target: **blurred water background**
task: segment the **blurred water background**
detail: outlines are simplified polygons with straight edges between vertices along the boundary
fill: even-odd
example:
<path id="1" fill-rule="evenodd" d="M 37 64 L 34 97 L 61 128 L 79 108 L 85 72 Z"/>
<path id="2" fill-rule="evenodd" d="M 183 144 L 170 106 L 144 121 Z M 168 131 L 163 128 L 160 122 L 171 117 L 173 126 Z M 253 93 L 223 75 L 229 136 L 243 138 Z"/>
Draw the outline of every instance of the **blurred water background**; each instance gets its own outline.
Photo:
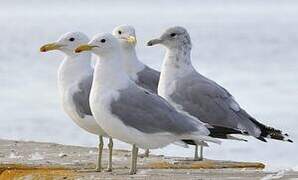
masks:
<path id="1" fill-rule="evenodd" d="M 250 138 L 248 143 L 229 141 L 224 141 L 221 146 L 215 145 L 205 149 L 205 157 L 215 159 L 250 161 L 258 161 L 266 163 L 268 170 L 291 168 L 298 169 L 298 134 L 297 129 L 298 121 L 298 2 L 286 0 L 282 1 L 252 0 L 199 1 L 195 0 L 185 1 L 172 0 L 156 1 L 98 1 L 92 0 L 80 1 L 60 0 L 44 1 L 32 0 L 22 1 L 14 0 L 10 1 L 1 1 L 0 14 L 0 138 L 23 140 L 46 141 L 68 144 L 90 146 L 96 146 L 97 142 L 96 136 L 88 134 L 79 128 L 63 113 L 60 103 L 56 83 L 57 69 L 63 57 L 62 53 L 56 52 L 41 54 L 39 50 L 40 45 L 56 40 L 60 35 L 66 32 L 79 30 L 91 36 L 99 32 L 111 31 L 115 26 L 122 24 L 131 24 L 137 29 L 138 44 L 137 48 L 139 57 L 143 62 L 155 68 L 160 70 L 164 52 L 162 47 L 147 48 L 144 43 L 151 38 L 158 36 L 165 28 L 175 25 L 185 26 L 190 32 L 193 43 L 193 63 L 200 72 L 227 88 L 244 108 L 259 120 L 264 123 L 288 132 L 295 142 L 294 144 L 272 141 L 265 143 Z M 153 153 L 177 156 L 193 156 L 193 150 L 171 145 L 162 149 L 154 150 Z M 116 142 L 116 148 L 130 148 L 126 143 Z"/>

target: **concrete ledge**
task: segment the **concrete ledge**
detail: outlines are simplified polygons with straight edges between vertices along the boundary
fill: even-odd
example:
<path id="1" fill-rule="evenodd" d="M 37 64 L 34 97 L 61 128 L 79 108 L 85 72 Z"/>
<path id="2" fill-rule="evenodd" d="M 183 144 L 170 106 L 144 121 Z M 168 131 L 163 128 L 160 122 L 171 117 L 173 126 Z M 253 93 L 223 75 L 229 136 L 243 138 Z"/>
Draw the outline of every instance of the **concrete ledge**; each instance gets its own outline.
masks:
<path id="1" fill-rule="evenodd" d="M 157 156 L 151 154 L 149 158 L 139 157 L 138 164 L 139 169 L 137 175 L 129 176 L 128 171 L 130 159 L 130 152 L 123 150 L 115 150 L 113 158 L 113 172 L 94 172 L 97 155 L 97 149 L 87 147 L 69 146 L 51 143 L 28 142 L 18 141 L 0 140 L 0 180 L 5 179 L 102 179 L 106 178 L 113 179 L 125 179 L 129 178 L 140 179 L 197 179 L 228 179 L 232 178 L 251 179 L 257 179 L 265 176 L 275 174 L 261 171 L 266 165 L 256 162 L 239 162 L 211 160 L 197 161 L 191 161 L 184 158 Z M 107 166 L 108 151 L 104 149 L 103 156 L 103 167 Z M 297 173 L 292 171 L 285 174 L 286 177 L 298 177 Z"/>
<path id="2" fill-rule="evenodd" d="M 168 162 L 166 161 L 162 161 L 150 163 L 149 164 L 144 167 L 146 167 L 150 169 L 223 169 L 227 168 L 232 169 L 264 169 L 265 165 L 261 163 L 247 162 L 239 162 L 225 161 L 205 160 L 203 161 L 177 161 L 173 163 Z"/>

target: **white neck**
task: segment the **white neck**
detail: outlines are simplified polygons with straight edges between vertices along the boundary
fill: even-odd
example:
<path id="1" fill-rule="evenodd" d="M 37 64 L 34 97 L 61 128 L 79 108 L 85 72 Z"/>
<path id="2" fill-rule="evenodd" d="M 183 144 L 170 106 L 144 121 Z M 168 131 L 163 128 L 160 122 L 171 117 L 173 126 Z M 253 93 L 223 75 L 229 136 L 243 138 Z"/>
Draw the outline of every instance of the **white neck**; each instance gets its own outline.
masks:
<path id="1" fill-rule="evenodd" d="M 128 47 L 123 47 L 122 52 L 123 50 L 123 63 L 125 70 L 130 77 L 131 78 L 134 80 L 136 80 L 137 77 L 136 74 L 145 68 L 145 65 L 141 62 L 139 60 L 136 53 L 135 48 L 134 46 L 130 46 Z"/>
<path id="2" fill-rule="evenodd" d="M 194 71 L 195 70 L 192 65 L 191 63 L 190 54 L 190 48 L 189 50 L 185 49 L 186 50 L 174 48 L 172 49 L 167 49 L 162 66 L 160 78 L 158 88 L 158 94 L 166 99 L 169 94 L 171 94 L 174 88 L 172 85 L 174 85 L 175 80 L 185 76 Z"/>
<path id="3" fill-rule="evenodd" d="M 175 71 L 173 72 L 176 77 L 185 75 L 193 71 L 194 71 L 194 67 L 192 66 L 191 59 L 191 53 L 190 49 L 186 49 L 180 48 L 182 49 L 175 48 L 171 49 L 167 49 L 163 63 L 162 68 L 162 72 L 167 73 L 169 73 L 168 70 Z"/>
<path id="4" fill-rule="evenodd" d="M 110 55 L 105 57 L 98 57 L 94 70 L 94 74 L 93 81 L 92 90 L 96 91 L 96 93 L 102 93 L 115 90 L 118 90 L 126 86 L 130 81 L 130 79 L 124 69 L 121 55 L 117 55 L 117 53 L 114 53 L 114 55 Z"/>
<path id="5" fill-rule="evenodd" d="M 72 56 L 66 55 L 58 70 L 58 84 L 60 91 L 63 91 L 73 84 L 77 82 L 82 78 L 93 73 L 93 69 L 91 66 L 91 53 L 86 52 L 86 53 L 81 54 L 76 56 Z"/>

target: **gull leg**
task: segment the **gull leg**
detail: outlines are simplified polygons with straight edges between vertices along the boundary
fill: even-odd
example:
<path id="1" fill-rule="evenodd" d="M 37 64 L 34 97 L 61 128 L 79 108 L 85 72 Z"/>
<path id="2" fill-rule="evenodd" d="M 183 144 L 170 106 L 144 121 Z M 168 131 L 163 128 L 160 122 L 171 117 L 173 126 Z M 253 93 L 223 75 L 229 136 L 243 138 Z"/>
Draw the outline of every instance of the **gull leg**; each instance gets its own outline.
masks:
<path id="1" fill-rule="evenodd" d="M 131 175 L 135 174 L 136 172 L 136 163 L 137 157 L 136 157 L 138 152 L 137 148 L 135 144 L 134 143 L 132 147 L 131 158 L 131 167 L 129 173 Z"/>
<path id="2" fill-rule="evenodd" d="M 107 171 L 110 172 L 112 172 L 112 160 L 113 146 L 113 139 L 111 138 L 109 138 L 109 142 L 108 146 L 109 150 L 109 158 Z"/>
<path id="3" fill-rule="evenodd" d="M 146 149 L 144 155 L 144 157 L 149 157 L 149 151 L 150 153 L 149 149 Z"/>
<path id="4" fill-rule="evenodd" d="M 201 144 L 200 149 L 200 160 L 203 161 L 203 146 Z"/>
<path id="5" fill-rule="evenodd" d="M 140 148 L 136 147 L 135 151 L 135 155 L 134 166 L 134 174 L 136 174 L 137 170 L 137 164 L 138 150 Z"/>
<path id="6" fill-rule="evenodd" d="M 198 145 L 195 145 L 195 149 L 194 160 L 197 161 L 199 159 L 198 154 Z"/>
<path id="7" fill-rule="evenodd" d="M 98 172 L 101 172 L 101 161 L 102 157 L 103 145 L 103 138 L 100 134 L 99 136 L 99 140 L 98 149 L 98 154 L 97 165 L 95 170 Z"/>
<path id="8" fill-rule="evenodd" d="M 131 175 L 135 174 L 134 173 L 134 169 L 133 171 L 134 165 L 134 159 L 135 149 L 136 147 L 133 143 L 132 147 L 131 156 L 131 165 L 129 173 Z"/>
<path id="9" fill-rule="evenodd" d="M 200 146 L 200 158 L 198 155 L 198 145 L 195 145 L 195 149 L 194 160 L 197 161 L 202 161 L 203 159 L 203 146 Z"/>

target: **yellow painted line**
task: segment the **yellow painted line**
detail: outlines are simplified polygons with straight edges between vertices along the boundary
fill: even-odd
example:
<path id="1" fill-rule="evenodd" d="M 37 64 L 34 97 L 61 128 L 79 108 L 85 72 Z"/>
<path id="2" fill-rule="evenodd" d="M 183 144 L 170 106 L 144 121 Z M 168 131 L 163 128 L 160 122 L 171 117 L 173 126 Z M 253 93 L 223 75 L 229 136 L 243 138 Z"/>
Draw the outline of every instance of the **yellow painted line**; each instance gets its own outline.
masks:
<path id="1" fill-rule="evenodd" d="M 261 163 L 245 162 L 222 162 L 210 161 L 206 160 L 208 161 L 191 161 L 193 162 L 187 161 L 180 161 L 173 163 L 171 163 L 164 161 L 149 163 L 149 164 L 145 166 L 145 168 L 154 169 L 223 169 L 227 168 L 236 169 L 242 168 L 253 169 L 264 169 L 265 167 L 265 165 Z"/>
<path id="2" fill-rule="evenodd" d="M 0 180 L 4 180 L 25 179 L 31 179 L 35 180 L 42 179 L 48 180 L 57 179 L 74 179 L 76 172 L 72 170 L 61 167 L 54 167 L 34 166 L 29 166 L 17 164 L 7 164 L 3 165 L 4 164 L 0 165 Z"/>

